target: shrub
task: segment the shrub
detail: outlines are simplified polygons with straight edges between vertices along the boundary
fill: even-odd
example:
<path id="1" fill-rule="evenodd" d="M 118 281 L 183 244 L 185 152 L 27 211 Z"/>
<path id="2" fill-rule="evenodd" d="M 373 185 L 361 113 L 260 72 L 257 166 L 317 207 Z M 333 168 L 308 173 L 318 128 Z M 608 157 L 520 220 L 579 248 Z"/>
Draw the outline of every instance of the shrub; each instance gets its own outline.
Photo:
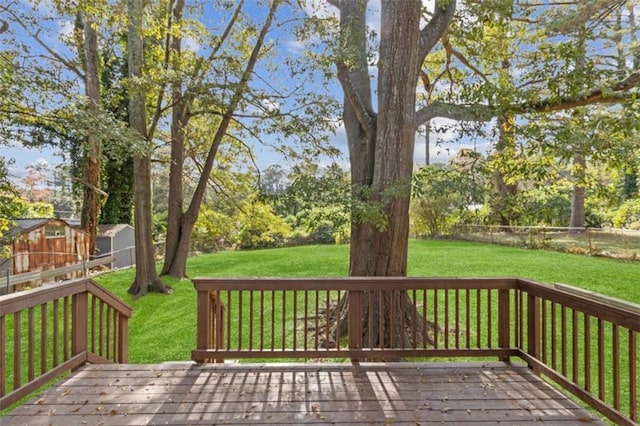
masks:
<path id="1" fill-rule="evenodd" d="M 612 223 L 614 227 L 621 228 L 636 229 L 640 229 L 640 199 L 632 199 L 624 202 L 616 212 L 614 215 Z"/>

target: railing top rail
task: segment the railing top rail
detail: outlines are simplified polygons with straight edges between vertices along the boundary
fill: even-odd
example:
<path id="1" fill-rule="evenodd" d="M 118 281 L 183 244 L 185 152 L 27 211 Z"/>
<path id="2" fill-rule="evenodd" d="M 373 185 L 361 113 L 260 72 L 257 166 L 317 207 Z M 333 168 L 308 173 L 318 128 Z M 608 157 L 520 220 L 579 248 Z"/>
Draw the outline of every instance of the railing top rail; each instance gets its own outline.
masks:
<path id="1" fill-rule="evenodd" d="M 640 333 L 640 305 L 583 290 L 563 284 L 552 286 L 525 279 L 519 279 L 518 284 L 520 289 L 532 295 L 543 298 L 581 312 L 613 323 L 627 328 Z"/>
<path id="2" fill-rule="evenodd" d="M 517 289 L 518 278 L 489 277 L 475 278 L 467 277 L 463 278 L 451 277 L 351 277 L 319 278 L 246 278 L 230 277 L 226 278 L 212 277 L 197 277 L 192 280 L 197 291 L 232 290 L 326 290 L 356 290 L 360 291 L 381 290 L 446 289 Z"/>
<path id="3" fill-rule="evenodd" d="M 97 296 L 114 308 L 127 317 L 131 317 L 132 307 L 127 304 L 114 295 L 98 285 L 90 279 L 85 278 L 65 282 L 48 285 L 7 295 L 0 297 L 0 309 L 5 316 L 19 311 L 33 307 L 58 299 L 88 291 Z"/>

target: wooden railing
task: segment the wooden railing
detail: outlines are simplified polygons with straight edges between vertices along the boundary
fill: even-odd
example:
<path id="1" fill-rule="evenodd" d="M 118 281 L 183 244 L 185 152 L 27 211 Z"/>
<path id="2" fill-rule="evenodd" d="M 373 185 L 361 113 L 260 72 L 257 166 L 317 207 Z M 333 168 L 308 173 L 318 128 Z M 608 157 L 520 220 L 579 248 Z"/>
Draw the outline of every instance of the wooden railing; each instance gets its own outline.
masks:
<path id="1" fill-rule="evenodd" d="M 86 363 L 127 363 L 128 320 L 131 315 L 131 307 L 89 279 L 81 279 L 16 293 L 0 298 L 0 385 L 0 409 L 4 409 L 53 379 Z"/>
<path id="2" fill-rule="evenodd" d="M 193 281 L 197 291 L 197 346 L 191 358 L 198 362 L 219 362 L 226 358 L 350 358 L 354 360 L 415 358 L 420 357 L 496 357 L 506 361 L 513 357 L 520 357 L 535 371 L 553 380 L 618 424 L 635 425 L 638 421 L 638 334 L 640 330 L 640 306 L 581 292 L 564 286 L 551 286 L 514 278 L 457 279 L 453 278 L 383 278 L 301 279 L 228 279 L 198 278 Z"/>

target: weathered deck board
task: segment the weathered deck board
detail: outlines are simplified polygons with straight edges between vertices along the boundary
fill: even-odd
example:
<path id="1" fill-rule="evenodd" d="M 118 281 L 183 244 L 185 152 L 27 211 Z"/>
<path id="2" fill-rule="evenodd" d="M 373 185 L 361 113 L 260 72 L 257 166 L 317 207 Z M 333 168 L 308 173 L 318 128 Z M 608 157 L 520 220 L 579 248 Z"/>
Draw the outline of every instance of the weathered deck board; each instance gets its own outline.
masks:
<path id="1" fill-rule="evenodd" d="M 1 419 L 2 425 L 57 425 L 228 424 L 405 424 L 420 425 L 444 423 L 451 424 L 518 424 L 541 421 L 564 425 L 604 424 L 537 377 L 526 367 L 497 363 L 487 364 L 427 363 L 314 364 L 213 364 L 167 363 L 158 365 L 99 365 L 87 366 Z"/>

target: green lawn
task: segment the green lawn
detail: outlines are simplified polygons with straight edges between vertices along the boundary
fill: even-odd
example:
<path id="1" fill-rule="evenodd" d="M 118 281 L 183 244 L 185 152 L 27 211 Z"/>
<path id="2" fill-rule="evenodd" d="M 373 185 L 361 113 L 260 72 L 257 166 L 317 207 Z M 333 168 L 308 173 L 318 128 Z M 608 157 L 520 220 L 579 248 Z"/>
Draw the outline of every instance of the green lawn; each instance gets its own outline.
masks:
<path id="1" fill-rule="evenodd" d="M 554 252 L 536 251 L 476 243 L 426 240 L 414 240 L 409 243 L 409 276 L 517 276 L 548 283 L 560 282 L 640 304 L 640 263 L 620 261 L 606 258 L 595 258 Z M 132 305 L 134 309 L 130 325 L 130 363 L 153 363 L 174 360 L 190 360 L 190 350 L 195 348 L 196 327 L 195 322 L 196 294 L 190 281 L 164 280 L 175 289 L 173 295 L 150 294 L 135 301 L 125 292 L 135 276 L 132 269 L 104 275 L 96 280 Z M 260 276 L 264 277 L 285 276 L 293 277 L 346 276 L 348 269 L 348 246 L 332 246 L 328 245 L 252 251 L 232 251 L 190 258 L 188 269 L 190 276 Z"/>

